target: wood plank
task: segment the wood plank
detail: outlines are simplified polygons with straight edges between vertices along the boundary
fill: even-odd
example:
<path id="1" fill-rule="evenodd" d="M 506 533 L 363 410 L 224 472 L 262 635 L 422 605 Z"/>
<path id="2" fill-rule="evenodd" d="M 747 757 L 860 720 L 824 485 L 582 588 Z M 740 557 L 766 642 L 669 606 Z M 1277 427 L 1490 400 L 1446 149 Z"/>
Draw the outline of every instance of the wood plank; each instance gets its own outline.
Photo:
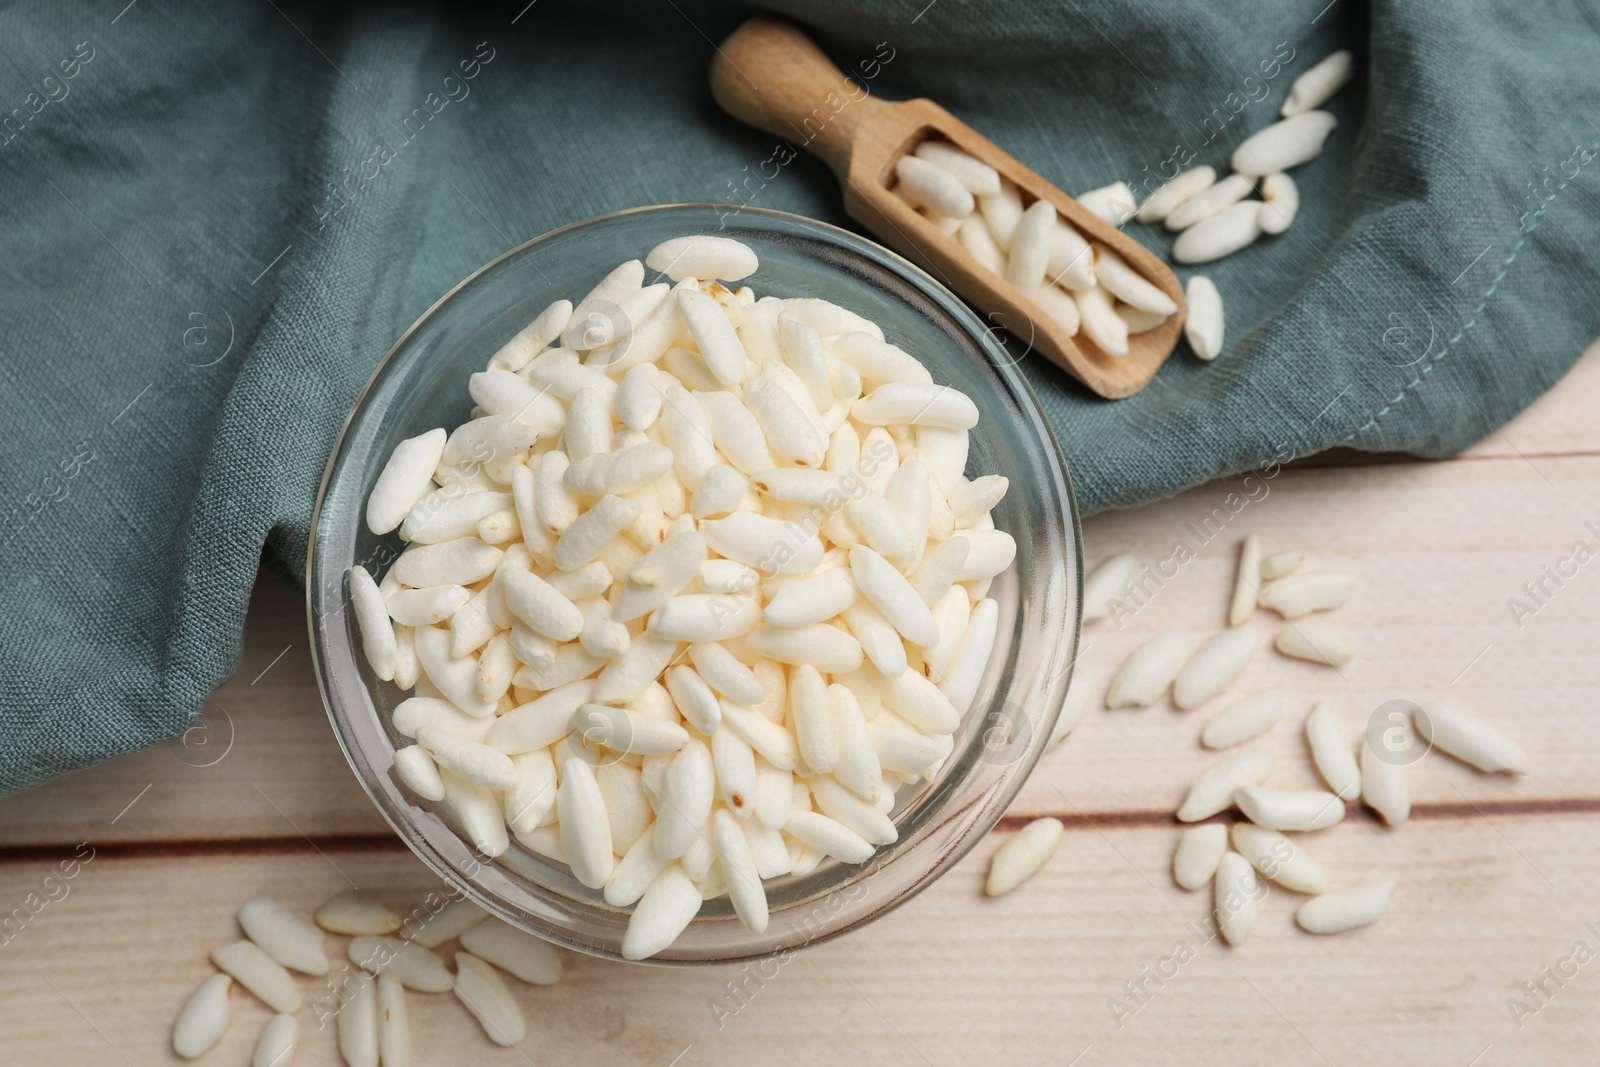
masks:
<path id="1" fill-rule="evenodd" d="M 562 984 L 538 990 L 512 983 L 534 1035 L 520 1050 L 495 1050 L 450 995 L 408 995 L 419 1062 L 711 1064 L 771 1063 L 800 1051 L 804 1063 L 972 1065 L 1007 1060 L 1059 1063 L 1469 1064 L 1588 1062 L 1600 1013 L 1600 984 L 1583 968 L 1518 1029 L 1505 1003 L 1582 941 L 1600 950 L 1600 917 L 1589 888 L 1600 869 L 1600 815 L 1454 818 L 1413 823 L 1396 832 L 1350 821 L 1307 841 L 1340 882 L 1390 875 L 1401 884 L 1379 925 L 1334 938 L 1312 938 L 1292 926 L 1296 895 L 1274 890 L 1262 903 L 1256 933 L 1238 950 L 1203 940 L 1207 898 L 1175 889 L 1166 873 L 1175 834 L 1165 827 L 1075 828 L 1040 875 L 1008 897 L 990 901 L 979 894 L 992 840 L 917 899 L 867 929 L 762 967 L 663 970 L 572 958 Z M 207 951 L 238 936 L 233 916 L 243 899 L 265 892 L 305 911 L 352 880 L 404 908 L 434 884 L 419 862 L 404 852 L 318 854 L 303 847 L 285 853 L 227 858 L 93 859 L 4 946 L 0 993 L 8 1007 L 7 1059 L 18 1063 L 171 1063 L 170 1024 L 188 994 L 211 971 Z M 236 991 L 234 1026 L 206 1062 L 245 1063 L 269 1011 Z M 0 903 L 17 908 L 57 868 L 53 859 L 0 865 Z M 336 1064 L 334 1039 L 303 1007 L 301 1065 Z M 1165 964 L 1181 941 L 1193 958 Z M 1126 991 L 1125 983 L 1143 983 L 1143 1006 Z M 1137 1012 L 1114 1017 L 1112 997 Z M 320 988 L 307 978 L 300 985 L 308 1001 Z"/>
<path id="2" fill-rule="evenodd" d="M 1459 462 L 1289 469 L 1205 546 L 1192 530 L 1240 481 L 1219 482 L 1137 511 L 1096 517 L 1085 526 L 1089 559 L 1126 548 L 1155 563 L 1186 537 L 1198 553 L 1121 627 L 1103 622 L 1085 629 L 1085 667 L 1106 676 L 1141 639 L 1173 626 L 1204 634 L 1220 627 L 1238 536 L 1257 529 L 1269 548 L 1303 547 L 1314 566 L 1351 567 L 1362 579 L 1356 599 L 1332 618 L 1351 633 L 1361 654 L 1339 673 L 1262 652 L 1235 692 L 1283 684 L 1291 713 L 1264 743 L 1281 756 L 1274 783 L 1311 785 L 1297 720 L 1318 696 L 1338 696 L 1351 729 L 1384 699 L 1448 696 L 1505 726 L 1528 749 L 1535 770 L 1523 780 L 1484 776 L 1431 754 L 1412 773 L 1418 815 L 1398 832 L 1359 815 L 1309 841 L 1339 881 L 1395 875 L 1401 887 L 1380 925 L 1334 939 L 1314 939 L 1292 927 L 1293 894 L 1274 892 L 1251 941 L 1239 951 L 1201 943 L 1195 930 L 1209 902 L 1173 888 L 1166 873 L 1176 832 L 1169 815 L 1190 777 L 1214 758 L 1195 743 L 1200 723 L 1227 699 L 1193 712 L 1092 710 L 1074 739 L 1045 757 L 997 835 L 918 899 L 866 930 L 765 969 L 660 970 L 575 959 L 561 987 L 517 990 L 535 1035 L 520 1052 L 493 1050 L 450 996 L 411 996 L 420 1062 L 772 1062 L 783 1056 L 848 1063 L 991 1063 L 997 1051 L 1027 1061 L 1095 1063 L 1588 1063 L 1600 997 L 1586 967 L 1557 986 L 1544 975 L 1581 941 L 1600 952 L 1600 918 L 1588 888 L 1600 872 L 1600 795 L 1591 765 L 1600 737 L 1589 703 L 1600 676 L 1591 648 L 1599 611 L 1586 564 L 1518 626 L 1505 605 L 1581 540 L 1600 548 L 1600 466 L 1589 425 L 1600 390 L 1600 346 L 1551 394 Z M 436 884 L 392 836 L 354 782 L 333 740 L 309 671 L 300 598 L 265 576 L 254 595 L 242 669 L 209 703 L 212 729 L 0 801 L 0 925 L 0 994 L 10 1007 L 5 1059 L 31 1063 L 169 1062 L 173 1015 L 209 969 L 206 952 L 238 934 L 232 917 L 243 899 L 264 891 L 305 910 L 354 882 L 404 907 Z M 1033 882 L 998 902 L 979 895 L 987 859 L 1003 834 L 1039 812 L 1063 816 L 1070 829 L 1060 853 Z M 235 1026 L 211 1062 L 245 1062 L 268 1010 L 238 993 Z M 1542 980 L 1548 1003 L 1516 1025 L 1506 1001 Z M 308 1034 L 299 1063 L 337 1063 L 332 1034 Z M 1147 977 L 1182 939 L 1196 956 L 1159 984 Z M 97 851 L 69 882 L 58 871 L 81 841 Z M 1139 1010 L 1118 1027 L 1107 1002 L 1114 997 Z M 17 910 L 56 897 L 20 926 Z M 1261 613 L 1249 624 L 1270 637 L 1273 619 Z M 1123 987 L 1143 981 L 1143 1007 Z"/>
<path id="3" fill-rule="evenodd" d="M 1276 618 L 1259 612 L 1250 625 L 1263 634 L 1264 648 L 1230 696 L 1277 684 L 1286 690 L 1286 719 L 1265 742 L 1282 757 L 1274 781 L 1312 785 L 1299 740 L 1298 722 L 1319 697 L 1338 696 L 1353 734 L 1386 699 L 1449 697 L 1503 724 L 1527 747 L 1536 772 L 1518 780 L 1487 778 L 1430 755 L 1413 774 L 1419 803 L 1448 804 L 1600 799 L 1590 754 L 1600 748 L 1600 720 L 1591 714 L 1592 693 L 1600 688 L 1600 663 L 1590 654 L 1600 606 L 1591 589 L 1600 569 L 1584 566 L 1518 629 L 1505 603 L 1582 538 L 1600 550 L 1600 539 L 1582 524 L 1600 518 L 1600 459 L 1551 457 L 1534 469 L 1523 460 L 1285 471 L 1204 546 L 1195 530 L 1239 483 L 1220 482 L 1135 511 L 1091 518 L 1084 533 L 1089 561 L 1126 548 L 1155 565 L 1182 539 L 1197 553 L 1119 628 L 1106 620 L 1084 628 L 1081 664 L 1105 680 L 1138 643 L 1167 628 L 1216 631 L 1233 578 L 1235 545 L 1246 529 L 1259 531 L 1268 550 L 1298 546 L 1311 554 L 1307 567 L 1350 567 L 1362 581 L 1353 602 L 1330 617 L 1349 631 L 1361 654 L 1339 671 L 1286 659 L 1266 649 Z M 271 577 L 262 577 L 252 605 L 243 668 L 211 701 L 216 740 L 204 746 L 173 742 L 0 801 L 0 848 L 95 841 L 224 840 L 310 835 L 320 841 L 389 832 L 353 779 L 332 738 L 306 655 L 300 602 Z M 1189 778 L 1216 758 L 1196 743 L 1200 725 L 1228 696 L 1186 714 L 1164 706 L 1112 713 L 1093 708 L 1073 740 L 1047 756 L 1019 799 L 1015 812 L 1154 821 L 1173 809 Z M 233 745 L 220 760 L 221 725 L 232 723 Z"/>
<path id="4" fill-rule="evenodd" d="M 1324 617 L 1347 631 L 1359 654 L 1339 670 L 1284 658 L 1266 647 L 1283 622 L 1263 610 L 1248 625 L 1262 634 L 1263 649 L 1230 692 L 1191 712 L 1178 712 L 1164 701 L 1150 708 L 1106 712 L 1096 703 L 1071 741 L 1047 756 L 1013 809 L 1020 813 L 1172 811 L 1193 775 L 1220 757 L 1201 748 L 1196 738 L 1205 719 L 1237 697 L 1275 685 L 1285 689 L 1285 720 L 1260 743 L 1280 755 L 1274 783 L 1313 786 L 1299 730 L 1305 714 L 1322 697 L 1336 698 L 1353 737 L 1386 700 L 1449 699 L 1500 723 L 1526 747 L 1536 771 L 1522 778 L 1485 777 L 1433 754 L 1413 768 L 1413 794 L 1422 803 L 1523 802 L 1556 798 L 1600 801 L 1591 755 L 1600 748 L 1600 721 L 1591 713 L 1600 673 L 1591 645 L 1600 619 L 1600 566 L 1583 566 L 1518 627 L 1506 600 L 1534 601 L 1520 588 L 1584 540 L 1600 554 L 1600 536 L 1583 527 L 1591 519 L 1600 528 L 1600 459 L 1555 457 L 1540 461 L 1541 474 L 1522 460 L 1285 472 L 1203 546 L 1204 518 L 1241 484 L 1218 483 L 1133 512 L 1104 514 L 1085 523 L 1086 555 L 1093 563 L 1124 549 L 1153 565 L 1172 557 L 1179 542 L 1197 553 L 1139 605 L 1129 599 L 1131 616 L 1086 625 L 1080 645 L 1080 667 L 1105 682 L 1137 645 L 1165 629 L 1186 629 L 1200 638 L 1220 629 L 1234 577 L 1237 543 L 1248 530 L 1260 533 L 1265 551 L 1297 547 L 1309 553 L 1306 568 L 1351 569 L 1361 582 L 1349 605 Z"/>
<path id="5" fill-rule="evenodd" d="M 280 580 L 263 572 L 254 587 L 246 621 L 244 651 L 238 672 L 209 698 L 197 724 L 182 738 L 54 780 L 33 790 L 0 799 L 0 847 L 70 843 L 85 840 L 108 842 L 181 838 L 188 839 L 389 834 L 389 828 L 355 780 L 335 740 L 311 670 L 303 599 Z"/>
<path id="6" fill-rule="evenodd" d="M 1600 340 L 1587 348 L 1576 364 L 1554 388 L 1540 397 L 1503 428 L 1490 434 L 1462 454 L 1467 459 L 1536 457 L 1551 455 L 1595 454 L 1600 448 L 1594 428 L 1594 413 L 1600 406 Z"/>

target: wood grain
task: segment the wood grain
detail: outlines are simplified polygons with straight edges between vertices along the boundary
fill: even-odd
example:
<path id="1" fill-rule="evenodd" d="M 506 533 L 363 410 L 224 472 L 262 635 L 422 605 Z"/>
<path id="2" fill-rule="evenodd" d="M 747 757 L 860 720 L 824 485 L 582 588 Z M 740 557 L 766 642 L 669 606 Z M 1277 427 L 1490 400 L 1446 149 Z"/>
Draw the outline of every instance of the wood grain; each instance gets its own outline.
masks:
<path id="1" fill-rule="evenodd" d="M 1389 876 L 1400 882 L 1389 911 L 1376 927 L 1320 939 L 1293 927 L 1294 894 L 1271 893 L 1254 936 L 1240 950 L 1200 943 L 1207 900 L 1175 889 L 1167 872 L 1176 832 L 1169 815 L 1190 776 L 1214 758 L 1196 744 L 1200 723 L 1228 698 L 1195 710 L 1091 711 L 1072 739 L 1044 757 L 997 836 L 1040 813 L 1065 819 L 1063 848 L 1036 878 L 1000 901 L 980 896 L 991 840 L 921 896 L 874 925 L 761 972 L 732 968 L 672 972 L 572 958 L 568 979 L 550 990 L 514 986 L 536 1036 L 518 1051 L 493 1049 L 450 996 L 411 996 L 419 1062 L 709 1064 L 777 1061 L 957 1065 L 1009 1060 L 1063 1064 L 1589 1064 L 1600 1011 L 1600 974 L 1592 963 L 1556 983 L 1546 976 L 1581 941 L 1600 952 L 1600 789 L 1594 634 L 1600 631 L 1600 564 L 1587 563 L 1518 628 L 1505 603 L 1582 538 L 1600 548 L 1600 453 L 1588 420 L 1600 393 L 1600 348 L 1558 388 L 1500 434 L 1453 462 L 1286 469 L 1128 620 L 1085 628 L 1083 668 L 1105 677 L 1142 638 L 1178 626 L 1202 634 L 1219 628 L 1238 536 L 1255 529 L 1269 548 L 1302 547 L 1311 566 L 1348 567 L 1361 577 L 1357 596 L 1334 616 L 1360 652 L 1340 673 L 1261 652 L 1233 693 L 1282 684 L 1291 711 L 1264 743 L 1280 755 L 1274 783 L 1311 784 L 1297 726 L 1315 698 L 1336 697 L 1352 732 L 1383 699 L 1446 696 L 1501 724 L 1527 748 L 1534 770 L 1523 779 L 1483 776 L 1434 753 L 1412 768 L 1416 817 L 1396 832 L 1359 813 L 1306 841 L 1339 883 Z M 238 935 L 233 916 L 243 899 L 265 892 L 305 911 L 354 883 L 405 907 L 437 884 L 378 818 L 338 753 L 310 675 L 300 598 L 263 576 L 251 607 L 242 669 L 208 704 L 212 729 L 0 801 L 0 995 L 8 1007 L 0 1063 L 170 1063 L 170 1023 L 190 990 L 209 973 L 208 950 Z M 1089 559 L 1125 548 L 1156 562 L 1236 485 L 1223 481 L 1138 510 L 1099 516 L 1085 525 Z M 268 1011 L 241 991 L 231 1032 L 205 1062 L 244 1063 Z M 302 1064 L 337 1063 L 333 1040 L 304 1009 Z M 83 842 L 94 854 L 68 881 L 60 873 Z M 1269 638 L 1275 620 L 1260 612 L 1249 624 Z M 1163 965 L 1181 940 L 1194 958 Z M 1507 1002 L 1522 997 L 1521 1029 Z M 1542 981 L 1541 1005 L 1524 990 Z"/>
<path id="2" fill-rule="evenodd" d="M 1073 831 L 1038 877 L 999 901 L 980 896 L 989 844 L 911 904 L 853 935 L 766 967 L 670 971 L 572 957 L 562 984 L 538 989 L 511 982 L 534 1036 L 519 1050 L 494 1049 L 449 995 L 407 994 L 419 1063 L 553 1063 L 684 1064 L 803 1063 L 968 1065 L 998 1062 L 1104 1064 L 1468 1064 L 1489 1045 L 1480 1063 L 1586 1064 L 1600 1012 L 1600 981 L 1585 967 L 1518 1030 L 1505 1002 L 1582 940 L 1600 944 L 1584 924 L 1600 919 L 1590 890 L 1600 817 L 1574 815 L 1536 820 L 1451 819 L 1386 833 L 1351 823 L 1314 836 L 1311 846 L 1340 879 L 1395 876 L 1401 883 L 1381 924 L 1338 937 L 1315 939 L 1292 925 L 1297 895 L 1274 890 L 1262 903 L 1254 937 L 1237 950 L 1204 939 L 1205 896 L 1176 889 L 1167 875 L 1173 834 L 1158 827 Z M 353 881 L 400 907 L 420 899 L 433 884 L 410 855 L 305 851 L 285 855 L 157 860 L 96 858 L 0 952 L 0 989 L 8 1006 L 6 1063 L 176 1063 L 168 1045 L 172 1019 L 192 988 L 210 973 L 209 949 L 238 935 L 234 915 L 241 900 L 265 891 L 304 911 Z M 237 990 L 233 1027 L 207 1063 L 244 1063 L 269 1011 Z M 337 1064 L 332 1032 L 318 1032 L 309 999 L 326 993 L 304 978 L 300 1065 Z M 0 866 L 0 893 L 8 902 L 36 889 L 52 867 L 31 862 Z"/>
<path id="3" fill-rule="evenodd" d="M 0 849 L 93 840 L 104 843 L 169 840 L 235 840 L 255 838 L 389 834 L 389 828 L 354 779 L 336 743 L 311 671 L 302 598 L 278 580 L 263 574 L 252 595 L 242 662 L 236 674 L 207 700 L 201 719 L 184 737 L 0 800 Z"/>

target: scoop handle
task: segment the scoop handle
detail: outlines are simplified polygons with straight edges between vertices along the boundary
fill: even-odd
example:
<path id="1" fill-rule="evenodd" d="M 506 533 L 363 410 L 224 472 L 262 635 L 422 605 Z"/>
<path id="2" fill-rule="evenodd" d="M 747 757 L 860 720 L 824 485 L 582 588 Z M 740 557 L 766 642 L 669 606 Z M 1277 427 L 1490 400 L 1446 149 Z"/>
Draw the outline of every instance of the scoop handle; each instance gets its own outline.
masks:
<path id="1" fill-rule="evenodd" d="M 717 50 L 710 68 L 710 88 L 717 103 L 735 118 L 808 149 L 824 160 L 841 179 L 847 178 L 855 131 L 865 116 L 887 105 L 847 78 L 804 32 L 790 23 L 768 16 L 758 16 L 741 25 Z"/>

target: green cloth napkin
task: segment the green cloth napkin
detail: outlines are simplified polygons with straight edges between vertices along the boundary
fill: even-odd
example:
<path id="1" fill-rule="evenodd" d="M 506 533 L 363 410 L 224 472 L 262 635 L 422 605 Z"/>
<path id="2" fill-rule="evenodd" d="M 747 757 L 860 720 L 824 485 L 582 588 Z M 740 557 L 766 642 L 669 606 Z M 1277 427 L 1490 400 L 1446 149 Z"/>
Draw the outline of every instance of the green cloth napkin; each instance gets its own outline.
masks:
<path id="1" fill-rule="evenodd" d="M 541 232 L 600 212 L 660 202 L 726 200 L 784 209 L 845 224 L 835 179 L 810 156 L 774 167 L 778 141 L 723 116 L 706 89 L 712 49 L 750 10 L 681 0 L 579 6 L 546 0 L 493 7 L 143 2 L 88 6 L 40 2 L 0 11 L 0 330 L 4 465 L 10 486 L 0 522 L 0 790 L 10 791 L 178 734 L 238 662 L 246 603 L 261 560 L 298 579 L 315 495 L 334 436 L 379 357 L 437 297 L 481 264 Z M 1339 46 L 1355 49 L 1360 76 L 1330 107 L 1341 122 L 1321 158 L 1295 172 L 1303 204 L 1292 230 L 1206 268 L 1227 302 L 1228 341 L 1212 366 L 1179 351 L 1143 395 L 1120 403 L 1097 402 L 1037 356 L 1023 360 L 1064 447 L 1084 511 L 1134 505 L 1222 475 L 1273 476 L 1282 460 L 1337 446 L 1444 456 L 1486 434 L 1555 382 L 1600 328 L 1600 206 L 1593 154 L 1600 139 L 1600 17 L 1593 5 L 1314 2 L 907 2 L 786 3 L 844 67 L 878 60 L 872 91 L 890 99 L 931 96 L 1068 192 L 1154 176 L 1173 155 L 1224 168 L 1233 144 L 1271 121 L 1293 77 Z M 1134 224 L 1129 232 L 1165 254 L 1165 231 Z"/>

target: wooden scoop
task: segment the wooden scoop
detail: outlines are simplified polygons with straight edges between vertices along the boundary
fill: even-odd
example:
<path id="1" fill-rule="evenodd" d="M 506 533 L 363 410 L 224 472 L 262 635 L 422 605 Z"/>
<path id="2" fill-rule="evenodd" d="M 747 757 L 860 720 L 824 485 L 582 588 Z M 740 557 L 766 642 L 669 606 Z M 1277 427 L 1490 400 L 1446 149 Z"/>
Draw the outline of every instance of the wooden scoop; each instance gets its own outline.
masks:
<path id="1" fill-rule="evenodd" d="M 724 109 L 742 121 L 806 147 L 828 163 L 842 182 L 846 213 L 983 311 L 991 322 L 1028 347 L 1040 351 L 1103 397 L 1124 398 L 1144 389 L 1174 347 L 1184 319 L 1184 295 L 1177 279 L 1161 260 L 927 98 L 894 103 L 878 99 L 848 79 L 807 36 L 791 24 L 763 15 L 746 22 L 720 46 L 709 72 L 713 96 Z M 1127 356 L 1108 356 L 1081 332 L 1072 338 L 1026 293 L 978 263 L 956 236 L 944 234 L 893 190 L 896 162 L 929 136 L 942 137 L 991 166 L 1020 189 L 1024 207 L 1043 198 L 1089 241 L 1103 243 L 1175 302 L 1180 309 L 1157 328 L 1130 336 Z"/>

